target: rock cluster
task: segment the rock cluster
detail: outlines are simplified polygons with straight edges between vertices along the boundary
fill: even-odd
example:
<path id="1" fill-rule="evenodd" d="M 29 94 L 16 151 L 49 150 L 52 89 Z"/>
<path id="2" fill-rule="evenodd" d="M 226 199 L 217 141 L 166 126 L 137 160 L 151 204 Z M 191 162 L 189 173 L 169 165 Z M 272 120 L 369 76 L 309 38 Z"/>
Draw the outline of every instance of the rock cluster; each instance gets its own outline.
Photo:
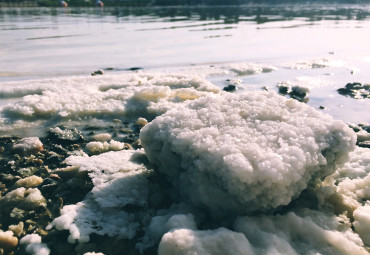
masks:
<path id="1" fill-rule="evenodd" d="M 298 86 L 293 86 L 287 83 L 280 83 L 277 85 L 279 94 L 286 96 L 288 95 L 289 97 L 297 100 L 301 102 L 307 103 L 309 100 L 309 98 L 307 97 L 309 93 L 309 89 L 304 87 Z"/>
<path id="2" fill-rule="evenodd" d="M 50 129 L 45 137 L 28 137 L 24 138 L 16 137 L 0 137 L 0 254 L 30 254 L 24 250 L 48 249 L 46 245 L 52 249 L 52 254 L 73 254 L 91 251 L 90 247 L 82 245 L 73 245 L 66 242 L 66 231 L 46 230 L 46 226 L 55 218 L 60 215 L 60 209 L 65 205 L 79 203 L 93 187 L 92 181 L 86 172 L 79 172 L 77 167 L 68 167 L 63 161 L 71 155 L 80 153 L 95 154 L 88 150 L 87 144 L 94 142 L 103 143 L 118 144 L 123 146 L 116 146 L 112 149 L 120 149 L 141 148 L 138 139 L 140 129 L 146 124 L 146 119 L 139 119 L 136 124 L 122 123 L 119 119 L 104 128 L 92 126 L 85 127 L 81 130 L 59 126 Z M 99 242 L 107 245 L 112 242 L 112 238 L 106 237 L 93 237 L 100 240 Z M 32 242 L 28 239 L 34 239 L 32 235 L 36 236 L 37 242 Z"/>
<path id="3" fill-rule="evenodd" d="M 339 94 L 346 96 L 351 97 L 355 99 L 359 99 L 370 98 L 370 84 L 362 84 L 358 82 L 353 82 L 355 83 L 347 83 L 345 87 L 337 90 Z"/>
<path id="4" fill-rule="evenodd" d="M 362 123 L 361 123 L 357 125 L 353 124 L 349 124 L 349 127 L 353 129 L 356 133 L 357 137 L 357 144 L 359 147 L 370 148 L 370 124 Z"/>

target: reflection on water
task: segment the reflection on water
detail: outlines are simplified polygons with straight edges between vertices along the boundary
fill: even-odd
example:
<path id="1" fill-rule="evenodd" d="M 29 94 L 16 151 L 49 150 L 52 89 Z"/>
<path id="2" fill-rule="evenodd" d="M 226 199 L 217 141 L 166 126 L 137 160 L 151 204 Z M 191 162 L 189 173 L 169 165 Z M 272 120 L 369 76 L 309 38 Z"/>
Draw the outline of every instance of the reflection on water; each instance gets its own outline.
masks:
<path id="1" fill-rule="evenodd" d="M 126 17 L 132 18 L 132 16 L 140 18 L 145 22 L 153 22 L 159 19 L 169 22 L 183 22 L 189 20 L 201 20 L 199 21 L 214 20 L 221 21 L 226 24 L 230 24 L 248 21 L 255 22 L 259 24 L 268 22 L 289 20 L 297 18 L 304 18 L 309 21 L 326 20 L 364 20 L 369 19 L 370 9 L 370 5 L 342 5 L 300 4 L 286 5 L 288 4 L 272 4 L 268 5 L 254 5 L 232 6 L 191 6 L 159 7 L 151 6 L 147 7 L 83 8 L 0 8 L 0 22 L 9 21 L 16 17 L 20 17 L 24 18 L 31 17 L 56 16 L 70 16 L 74 17 L 95 16 L 112 16 L 117 18 L 117 21 L 124 21 Z"/>

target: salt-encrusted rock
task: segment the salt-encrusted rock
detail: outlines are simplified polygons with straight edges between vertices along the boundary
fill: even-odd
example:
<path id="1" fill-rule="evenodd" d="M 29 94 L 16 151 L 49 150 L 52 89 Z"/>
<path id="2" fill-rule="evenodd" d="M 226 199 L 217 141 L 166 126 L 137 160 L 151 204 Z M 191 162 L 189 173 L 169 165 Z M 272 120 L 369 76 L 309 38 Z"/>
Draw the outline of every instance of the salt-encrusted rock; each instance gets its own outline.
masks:
<path id="1" fill-rule="evenodd" d="M 30 154 L 32 153 L 34 154 L 44 149 L 43 146 L 42 142 L 36 137 L 28 137 L 21 139 L 19 142 L 14 145 L 13 146 L 13 150 L 26 154 Z"/>
<path id="2" fill-rule="evenodd" d="M 77 240 L 80 242 L 88 242 L 90 234 L 94 233 L 100 235 L 116 236 L 123 239 L 130 239 L 134 237 L 140 225 L 137 220 L 134 214 L 121 209 L 126 206 L 143 207 L 147 205 L 148 189 L 148 177 L 149 171 L 141 160 L 146 159 L 143 151 L 124 151 L 109 152 L 94 156 L 71 156 L 66 159 L 66 163 L 72 165 L 77 165 L 80 172 L 88 172 L 93 183 L 94 187 L 89 194 L 83 201 L 76 204 L 65 205 L 60 211 L 61 216 L 53 220 L 51 224 L 47 227 L 47 231 L 53 227 L 59 230 L 65 229 L 70 231 L 69 242 L 73 243 Z"/>
<path id="3" fill-rule="evenodd" d="M 353 214 L 354 218 L 354 222 L 353 225 L 356 231 L 361 237 L 364 242 L 368 245 L 370 245 L 370 205 L 368 202 L 365 206 L 361 206 L 355 210 Z"/>
<path id="4" fill-rule="evenodd" d="M 12 231 L 8 231 L 4 232 L 3 230 L 0 230 L 0 248 L 5 250 L 6 251 L 12 250 L 15 249 L 18 244 L 18 238 L 14 236 Z"/>
<path id="5" fill-rule="evenodd" d="M 20 187 L 8 193 L 0 199 L 0 210 L 6 210 L 6 211 L 10 210 L 10 211 L 15 207 L 26 210 L 31 210 L 35 209 L 40 206 L 46 206 L 46 200 L 42 195 L 40 191 L 36 188 L 31 188 L 27 189 L 23 187 Z"/>
<path id="6" fill-rule="evenodd" d="M 366 148 L 370 148 L 370 141 L 363 141 L 365 142 L 360 142 L 359 141 L 358 146 Z"/>
<path id="7" fill-rule="evenodd" d="M 147 123 L 148 125 L 148 123 L 147 119 L 141 117 L 139 118 L 138 119 L 135 124 L 136 125 L 140 127 L 142 127 L 146 125 Z"/>
<path id="8" fill-rule="evenodd" d="M 16 235 L 18 237 L 20 237 L 22 235 L 24 227 L 24 223 L 21 221 L 16 225 L 11 225 L 9 226 L 9 230 L 13 232 L 15 236 Z"/>
<path id="9" fill-rule="evenodd" d="M 63 178 L 70 178 L 77 175 L 79 171 L 79 167 L 77 166 L 68 166 L 70 167 L 61 168 L 54 170 L 53 174 L 54 173 Z"/>
<path id="10" fill-rule="evenodd" d="M 363 205 L 364 201 L 370 200 L 370 194 L 369 190 L 370 184 L 370 150 L 365 148 L 356 147 L 354 151 L 350 153 L 350 160 L 341 167 L 337 168 L 336 171 L 325 179 L 317 193 L 317 195 L 320 201 L 329 203 L 334 210 L 339 214 L 344 213 L 353 220 L 354 211 Z M 358 212 L 363 210 L 360 209 Z"/>
<path id="11" fill-rule="evenodd" d="M 57 143 L 66 144 L 70 144 L 79 142 L 83 141 L 83 137 L 81 132 L 75 128 L 69 129 L 61 129 L 60 127 L 56 127 L 54 128 L 50 128 L 48 132 L 48 139 Z"/>
<path id="12" fill-rule="evenodd" d="M 97 154 L 109 151 L 119 151 L 124 149 L 127 148 L 125 144 L 114 140 L 112 140 L 108 143 L 109 142 L 100 142 L 96 141 L 92 142 L 89 142 L 86 146 L 87 151 L 92 154 Z"/>
<path id="13" fill-rule="evenodd" d="M 334 172 L 335 165 L 345 163 L 349 152 L 355 148 L 355 133 L 341 121 L 335 121 L 331 117 L 295 100 L 287 99 L 271 92 L 247 92 L 249 93 L 216 95 L 200 99 L 178 107 L 158 117 L 141 130 L 140 139 L 150 162 L 169 178 L 187 200 L 200 207 L 207 207 L 215 216 L 232 213 L 246 213 L 269 210 L 287 204 L 316 179 L 324 177 Z"/>
<path id="14" fill-rule="evenodd" d="M 362 130 L 356 133 L 357 137 L 357 141 L 359 142 L 370 141 L 370 133 L 365 131 L 366 130 Z"/>
<path id="15" fill-rule="evenodd" d="M 96 141 L 103 142 L 111 140 L 112 138 L 111 134 L 106 133 L 102 133 L 100 134 L 96 134 L 91 138 Z"/>
<path id="16" fill-rule="evenodd" d="M 18 220 L 22 220 L 25 216 L 27 214 L 25 210 L 20 209 L 16 207 L 11 211 L 10 216 L 10 217 Z"/>

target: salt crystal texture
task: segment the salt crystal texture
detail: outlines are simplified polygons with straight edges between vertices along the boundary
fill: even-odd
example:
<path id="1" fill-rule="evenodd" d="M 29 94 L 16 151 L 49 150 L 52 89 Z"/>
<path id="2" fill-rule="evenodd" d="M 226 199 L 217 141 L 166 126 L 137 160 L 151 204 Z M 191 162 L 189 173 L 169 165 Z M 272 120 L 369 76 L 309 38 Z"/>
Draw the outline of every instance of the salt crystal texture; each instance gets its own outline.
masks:
<path id="1" fill-rule="evenodd" d="M 149 170 L 139 161 L 144 155 L 142 151 L 124 150 L 126 151 L 109 152 L 99 155 L 88 157 L 87 155 L 79 156 L 71 156 L 66 159 L 66 163 L 78 166 L 79 171 L 87 171 L 94 185 L 93 190 L 87 195 L 83 201 L 73 205 L 66 205 L 61 210 L 61 216 L 57 217 L 47 228 L 48 229 L 55 227 L 59 230 L 69 230 L 70 234 L 68 241 L 73 244 L 77 239 L 80 242 L 88 242 L 92 233 L 100 235 L 116 236 L 130 239 L 134 237 L 139 226 L 133 213 L 129 213 L 122 209 L 125 205 L 132 205 L 141 207 L 145 207 L 148 194 L 147 174 Z"/>
<path id="2" fill-rule="evenodd" d="M 47 246 L 46 244 L 41 243 L 41 236 L 40 236 L 37 234 L 29 234 L 25 236 L 20 240 L 20 244 L 26 246 L 25 249 L 28 254 L 37 255 L 48 255 L 50 254 L 50 250 Z"/>
<path id="3" fill-rule="evenodd" d="M 287 204 L 318 178 L 322 178 L 334 172 L 336 165 L 344 163 L 355 146 L 355 134 L 343 122 L 334 120 L 330 117 L 306 105 L 270 92 L 247 92 L 249 93 L 213 95 L 183 104 L 158 117 L 141 130 L 140 139 L 149 161 L 158 167 L 180 191 L 184 197 L 194 205 L 207 208 L 216 216 L 234 213 L 238 214 L 269 210 Z"/>
<path id="4" fill-rule="evenodd" d="M 21 151 L 25 153 L 36 153 L 42 150 L 43 150 L 43 145 L 41 141 L 40 141 L 38 137 L 25 137 L 27 138 L 22 138 L 18 143 L 13 146 L 13 149 L 16 150 Z"/>
<path id="5" fill-rule="evenodd" d="M 253 250 L 248 241 L 243 234 L 234 232 L 224 228 L 220 228 L 216 230 L 195 231 L 188 229 L 177 229 L 167 233 L 163 236 L 158 249 L 158 255 L 182 255 L 201 254 L 224 255 L 240 255 L 249 254 L 254 255 Z"/>

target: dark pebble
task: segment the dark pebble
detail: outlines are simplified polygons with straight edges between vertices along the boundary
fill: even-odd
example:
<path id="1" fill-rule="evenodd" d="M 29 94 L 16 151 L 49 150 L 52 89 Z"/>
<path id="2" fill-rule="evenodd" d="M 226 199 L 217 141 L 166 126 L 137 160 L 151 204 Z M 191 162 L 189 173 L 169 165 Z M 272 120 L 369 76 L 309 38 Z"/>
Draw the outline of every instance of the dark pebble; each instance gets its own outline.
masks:
<path id="1" fill-rule="evenodd" d="M 102 70 L 97 70 L 91 73 L 92 76 L 100 75 L 103 75 L 104 73 L 104 71 Z"/>
<path id="2" fill-rule="evenodd" d="M 144 68 L 140 67 L 132 67 L 126 70 L 133 71 L 141 70 Z"/>
<path id="3" fill-rule="evenodd" d="M 362 141 L 364 142 L 359 142 L 358 145 L 359 147 L 370 148 L 370 141 Z"/>
<path id="4" fill-rule="evenodd" d="M 224 87 L 223 90 L 229 92 L 234 92 L 236 90 L 236 86 L 231 84 L 229 85 Z"/>

